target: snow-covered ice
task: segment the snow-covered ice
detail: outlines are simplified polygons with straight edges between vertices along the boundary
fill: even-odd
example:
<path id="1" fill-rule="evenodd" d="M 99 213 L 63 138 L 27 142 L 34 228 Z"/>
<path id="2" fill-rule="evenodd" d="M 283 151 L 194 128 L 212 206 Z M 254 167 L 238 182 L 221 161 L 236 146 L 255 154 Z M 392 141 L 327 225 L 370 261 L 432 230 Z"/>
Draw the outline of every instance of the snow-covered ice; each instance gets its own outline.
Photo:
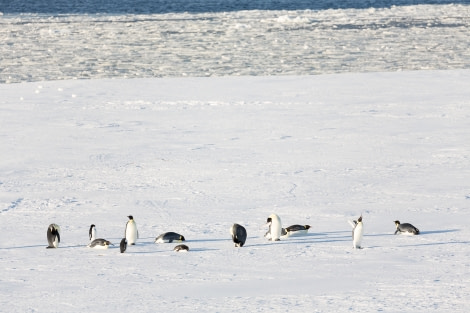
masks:
<path id="1" fill-rule="evenodd" d="M 192 78 L 58 81 L 0 85 L 0 155 L 0 228 L 2 232 L 0 244 L 0 307 L 11 312 L 155 311 L 222 312 L 247 311 L 382 312 L 464 312 L 468 308 L 470 291 L 469 160 L 470 74 L 469 70 L 327 75 L 313 76 Z M 266 230 L 261 227 L 271 213 L 278 213 L 284 225 L 307 224 L 312 226 L 307 236 L 269 242 L 263 236 Z M 155 236 L 169 230 L 185 235 L 190 251 L 182 255 L 173 251 L 174 244 L 153 244 Z M 118 246 L 129 214 L 134 215 L 141 238 L 122 255 Z M 363 249 L 353 251 L 349 221 L 362 214 L 364 219 Z M 110 240 L 115 246 L 99 251 L 86 248 L 89 225 L 95 223 L 100 237 Z M 244 225 L 249 235 L 245 247 L 234 248 L 229 230 L 233 223 Z M 46 228 L 56 222 L 62 230 L 60 249 L 46 249 Z M 423 233 L 417 236 L 394 236 L 396 219 L 416 225 Z"/>
<path id="2" fill-rule="evenodd" d="M 0 1 L 0 312 L 407 312 L 466 312 L 470 304 L 470 189 L 470 104 L 469 1 L 359 0 L 331 1 L 198 0 L 28 1 Z M 266 218 L 276 212 L 285 226 L 311 224 L 308 235 L 284 238 L 275 243 L 264 238 Z M 140 235 L 137 244 L 120 253 L 119 245 L 129 216 L 133 214 Z M 173 231 L 186 237 L 187 254 L 172 251 L 178 243 L 154 244 L 156 235 Z M 363 249 L 353 249 L 349 221 L 362 215 L 364 224 Z M 108 250 L 87 249 L 89 225 L 96 224 L 98 236 L 114 243 Z M 234 248 L 229 229 L 235 222 L 246 227 L 248 238 L 243 248 Z M 51 222 L 61 226 L 61 242 L 58 249 L 47 249 L 46 231 Z M 395 235 L 395 220 L 415 225 L 422 233 L 416 236 Z"/>
<path id="3" fill-rule="evenodd" d="M 470 5 L 463 3 L 384 6 L 384 1 L 344 1 L 351 5 L 341 9 L 330 9 L 331 1 L 307 1 L 314 10 L 281 10 L 283 4 L 299 4 L 297 8 L 310 7 L 304 1 L 275 1 L 279 8 L 271 10 L 245 10 L 251 6 L 239 4 L 241 10 L 231 11 L 230 2 L 218 4 L 228 12 L 211 12 L 211 1 L 204 1 L 197 6 L 202 12 L 178 12 L 156 13 L 138 14 L 72 14 L 58 10 L 61 14 L 39 14 L 40 8 L 23 9 L 23 14 L 12 14 L 17 11 L 4 9 L 5 13 L 0 18 L 0 82 L 10 82 L 125 77 L 130 78 L 153 77 L 275 75 L 306 75 L 332 73 L 416 70 L 470 69 Z M 319 10 L 313 3 L 323 4 L 327 9 Z M 252 0 L 261 6 L 272 2 Z M 183 7 L 193 1 L 176 2 Z M 372 3 L 375 7 L 357 9 Z M 53 6 L 48 0 L 46 7 Z M 95 1 L 96 5 L 107 2 Z M 167 6 L 174 1 L 165 1 Z M 62 8 L 68 8 L 65 2 Z"/>

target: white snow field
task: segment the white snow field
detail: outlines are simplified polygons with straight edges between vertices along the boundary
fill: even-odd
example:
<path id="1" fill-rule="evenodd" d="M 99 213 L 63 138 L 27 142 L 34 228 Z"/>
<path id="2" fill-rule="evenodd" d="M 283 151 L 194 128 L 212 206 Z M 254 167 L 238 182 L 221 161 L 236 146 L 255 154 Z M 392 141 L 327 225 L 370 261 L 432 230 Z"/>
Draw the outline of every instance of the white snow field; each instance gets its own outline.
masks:
<path id="1" fill-rule="evenodd" d="M 0 85 L 0 271 L 0 312 L 448 312 L 466 312 L 470 304 L 470 179 L 470 70 L 450 70 L 308 76 L 67 80 Z M 278 213 L 284 225 L 311 224 L 309 235 L 273 242 L 265 240 L 263 224 L 270 213 Z M 141 238 L 123 254 L 118 251 L 128 214 L 134 215 Z M 184 254 L 171 251 L 176 244 L 154 244 L 154 237 L 169 230 L 185 235 L 190 251 Z M 364 224 L 363 249 L 352 249 L 351 228 L 347 221 L 363 214 Z M 97 226 L 98 236 L 115 244 L 107 250 L 87 249 L 89 224 Z M 234 222 L 246 226 L 248 237 L 245 247 L 235 249 L 228 230 Z M 61 242 L 58 249 L 47 249 L 46 230 L 51 222 L 61 226 Z M 396 219 L 415 224 L 422 232 L 417 236 L 394 235 Z"/>
<path id="2" fill-rule="evenodd" d="M 346 0 L 342 1 L 272 0 L 0 0 L 0 312 L 453 312 L 467 312 L 470 305 L 470 0 Z M 308 235 L 272 242 L 264 238 L 266 218 L 274 212 L 280 216 L 284 227 L 295 224 L 311 225 Z M 119 246 L 129 214 L 134 216 L 141 237 L 121 255 Z M 155 237 L 170 230 L 185 236 L 189 253 L 173 252 L 178 243 L 154 244 Z M 365 231 L 361 249 L 353 249 L 349 221 L 362 215 Z M 115 244 L 106 250 L 87 249 L 89 224 L 95 224 L 98 236 Z M 232 223 L 242 224 L 249 234 L 245 247 L 235 248 L 229 235 Z M 61 227 L 59 249 L 47 249 L 46 229 L 53 222 Z M 422 233 L 417 236 L 394 235 L 396 219 L 416 225 Z"/>

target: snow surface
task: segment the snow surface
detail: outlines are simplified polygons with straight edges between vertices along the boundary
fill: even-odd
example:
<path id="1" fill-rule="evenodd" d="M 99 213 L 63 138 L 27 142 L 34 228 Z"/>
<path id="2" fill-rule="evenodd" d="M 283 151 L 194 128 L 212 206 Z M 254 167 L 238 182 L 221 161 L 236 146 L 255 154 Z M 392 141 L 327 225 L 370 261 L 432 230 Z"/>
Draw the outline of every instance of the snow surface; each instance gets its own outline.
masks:
<path id="1" fill-rule="evenodd" d="M 128 80 L 71 80 L 0 85 L 0 228 L 2 232 L 0 243 L 0 311 L 8 312 L 281 312 L 300 310 L 310 312 L 466 312 L 470 303 L 469 156 L 470 70 L 304 76 L 136 79 Z M 264 238 L 266 217 L 272 213 L 279 214 L 284 225 L 311 224 L 309 235 L 270 243 Z M 118 246 L 129 214 L 134 215 L 141 238 L 122 255 Z M 153 244 L 156 235 L 172 230 L 186 236 L 189 253 L 171 251 L 176 244 Z M 364 218 L 364 249 L 353 250 L 349 221 L 362 214 Z M 97 236 L 115 244 L 106 251 L 86 248 L 91 223 L 97 225 Z M 245 226 L 249 236 L 245 247 L 236 249 L 230 238 L 230 226 L 235 222 Z M 60 248 L 47 250 L 46 230 L 50 222 L 59 224 L 62 231 Z M 394 236 L 396 219 L 415 224 L 423 233 L 417 236 Z"/>
<path id="2" fill-rule="evenodd" d="M 424 0 L 348 0 L 342 1 L 270 0 L 80 0 L 0 1 L 0 312 L 467 312 L 470 304 L 470 191 L 468 187 L 470 175 L 470 53 L 470 1 Z M 266 218 L 272 213 L 280 215 L 284 227 L 294 224 L 311 224 L 308 235 L 271 242 L 264 238 Z M 141 238 L 122 255 L 118 249 L 129 215 L 134 215 Z M 186 236 L 189 253 L 173 252 L 176 244 L 154 244 L 155 237 L 170 230 Z M 364 223 L 363 249 L 353 250 L 349 221 L 362 216 Z M 89 224 L 96 224 L 98 236 L 114 243 L 108 250 L 87 249 Z M 245 247 L 235 248 L 229 233 L 233 222 L 245 226 L 249 235 Z M 61 243 L 59 249 L 47 249 L 46 229 L 51 222 L 61 226 Z M 417 236 L 394 236 L 396 219 L 417 226 L 422 233 Z"/>

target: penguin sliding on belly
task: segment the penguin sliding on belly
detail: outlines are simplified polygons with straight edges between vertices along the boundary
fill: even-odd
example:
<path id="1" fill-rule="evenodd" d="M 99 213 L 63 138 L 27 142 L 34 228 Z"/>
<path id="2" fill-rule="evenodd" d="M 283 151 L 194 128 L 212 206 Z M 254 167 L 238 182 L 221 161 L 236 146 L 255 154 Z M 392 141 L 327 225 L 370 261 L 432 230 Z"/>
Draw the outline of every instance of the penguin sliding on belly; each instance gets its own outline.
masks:
<path id="1" fill-rule="evenodd" d="M 283 237 L 298 236 L 306 235 L 311 226 L 309 225 L 292 225 L 282 230 L 282 235 Z"/>
<path id="2" fill-rule="evenodd" d="M 243 247 L 246 241 L 247 235 L 246 229 L 242 226 L 238 224 L 234 224 L 231 228 L 230 230 L 232 238 L 232 240 L 235 244 L 235 247 Z"/>
<path id="3" fill-rule="evenodd" d="M 129 219 L 126 224 L 125 235 L 126 241 L 127 239 L 128 244 L 133 245 L 135 245 L 136 240 L 140 237 L 139 236 L 137 228 L 136 223 L 134 220 L 132 215 L 129 215 L 128 217 Z"/>
<path id="4" fill-rule="evenodd" d="M 400 221 L 396 220 L 394 222 L 396 226 L 396 230 L 394 234 L 414 235 L 418 235 L 420 232 L 418 228 L 409 223 L 400 223 Z"/>
<path id="5" fill-rule="evenodd" d="M 173 250 L 176 252 L 187 252 L 189 251 L 189 247 L 187 245 L 181 244 L 176 246 L 175 246 Z"/>
<path id="6" fill-rule="evenodd" d="M 50 224 L 47 231 L 48 248 L 58 248 L 60 241 L 60 227 L 56 224 Z"/>
<path id="7" fill-rule="evenodd" d="M 155 239 L 155 243 L 171 243 L 174 241 L 180 242 L 185 241 L 185 237 L 177 233 L 173 232 L 167 232 L 160 235 Z"/>
<path id="8" fill-rule="evenodd" d="M 279 216 L 275 214 L 271 214 L 267 219 L 267 224 L 269 227 L 268 233 L 266 233 L 265 237 L 272 241 L 279 241 L 282 233 L 282 227 L 281 220 Z"/>
<path id="9" fill-rule="evenodd" d="M 355 224 L 352 232 L 353 246 L 354 249 L 361 249 L 361 245 L 363 236 L 363 229 L 362 214 L 358 219 L 357 221 L 354 221 L 354 225 Z"/>
<path id="10" fill-rule="evenodd" d="M 109 245 L 113 245 L 112 244 L 110 241 L 100 238 L 96 238 L 96 227 L 93 223 L 90 227 L 89 232 L 89 237 L 91 242 L 87 245 L 87 247 L 97 249 L 108 249 Z"/>
<path id="11" fill-rule="evenodd" d="M 112 244 L 110 241 L 100 238 L 96 239 L 95 239 L 88 244 L 87 247 L 97 249 L 108 249 L 109 245 L 113 245 Z"/>

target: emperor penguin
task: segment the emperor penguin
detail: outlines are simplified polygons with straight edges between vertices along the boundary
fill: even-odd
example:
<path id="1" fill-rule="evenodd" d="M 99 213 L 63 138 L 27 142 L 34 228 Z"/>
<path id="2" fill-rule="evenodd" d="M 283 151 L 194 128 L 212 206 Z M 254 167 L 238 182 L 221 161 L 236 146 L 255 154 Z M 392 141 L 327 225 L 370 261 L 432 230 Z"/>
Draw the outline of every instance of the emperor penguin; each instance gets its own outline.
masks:
<path id="1" fill-rule="evenodd" d="M 92 223 L 89 229 L 89 237 L 90 241 L 94 241 L 92 240 L 96 239 L 96 226 L 93 224 Z"/>
<path id="2" fill-rule="evenodd" d="M 97 249 L 108 249 L 109 245 L 112 245 L 110 241 L 100 238 L 99 238 L 91 241 L 87 246 L 87 247 Z"/>
<path id="3" fill-rule="evenodd" d="M 311 226 L 309 225 L 292 225 L 284 229 L 283 227 L 282 236 L 301 236 L 307 234 Z"/>
<path id="4" fill-rule="evenodd" d="M 185 252 L 189 251 L 189 247 L 187 245 L 181 244 L 176 246 L 175 246 L 173 250 L 177 252 Z"/>
<path id="5" fill-rule="evenodd" d="M 185 241 L 185 237 L 177 233 L 173 232 L 167 232 L 160 235 L 155 239 L 155 243 L 173 243 L 171 242 L 176 241 L 180 242 Z"/>
<path id="6" fill-rule="evenodd" d="M 50 224 L 47 231 L 48 248 L 58 248 L 60 241 L 60 227 L 56 224 Z"/>
<path id="7" fill-rule="evenodd" d="M 399 223 L 401 222 L 397 220 L 393 222 L 396 224 L 396 228 L 395 235 L 399 233 L 399 234 L 412 235 L 418 235 L 420 232 L 418 228 L 409 223 Z"/>
<path id="8" fill-rule="evenodd" d="M 361 249 L 361 244 L 363 236 L 363 228 L 362 215 L 358 218 L 358 220 L 353 222 L 355 223 L 352 233 L 353 243 L 353 248 L 356 249 L 356 248 Z"/>
<path id="9" fill-rule="evenodd" d="M 120 243 L 120 252 L 123 253 L 126 251 L 127 246 L 127 242 L 126 238 L 122 238 L 121 242 Z"/>
<path id="10" fill-rule="evenodd" d="M 267 220 L 267 224 L 265 224 L 269 226 L 270 239 L 268 240 L 275 241 L 279 241 L 281 236 L 282 230 L 281 220 L 279 216 L 275 214 L 271 214 L 268 218 Z"/>
<path id="11" fill-rule="evenodd" d="M 134 220 L 132 215 L 129 215 L 128 217 L 129 219 L 126 224 L 125 235 L 126 241 L 127 239 L 128 244 L 133 245 L 135 245 L 136 240 L 140 237 L 139 236 L 137 228 L 136 223 Z"/>
<path id="12" fill-rule="evenodd" d="M 234 223 L 230 230 L 232 238 L 232 240 L 235 244 L 235 247 L 243 247 L 246 241 L 247 235 L 246 229 L 242 226 L 238 224 Z"/>

